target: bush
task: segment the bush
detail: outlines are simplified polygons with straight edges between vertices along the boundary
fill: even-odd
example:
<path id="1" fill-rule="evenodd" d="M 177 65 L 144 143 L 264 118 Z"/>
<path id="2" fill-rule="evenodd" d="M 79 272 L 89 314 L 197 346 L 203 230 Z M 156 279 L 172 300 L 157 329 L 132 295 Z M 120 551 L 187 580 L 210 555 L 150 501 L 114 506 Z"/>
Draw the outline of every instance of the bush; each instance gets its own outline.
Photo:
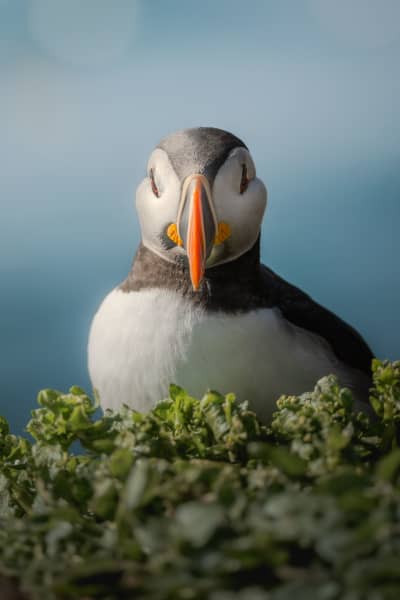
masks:
<path id="1" fill-rule="evenodd" d="M 0 418 L 0 574 L 15 580 L 33 599 L 114 599 L 133 598 L 159 600 L 286 600 L 296 595 L 298 600 L 399 600 L 400 588 L 400 362 L 373 362 L 374 383 L 370 399 L 375 416 L 353 412 L 351 392 L 340 388 L 333 375 L 318 381 L 314 391 L 298 397 L 280 397 L 271 425 L 261 425 L 245 403 L 239 404 L 233 396 L 209 392 L 199 401 L 176 386 L 171 386 L 169 398 L 159 403 L 149 414 L 140 414 L 127 408 L 96 418 L 97 405 L 80 388 L 72 387 L 68 395 L 50 389 L 41 392 L 27 428 L 35 442 L 10 434 L 7 422 Z"/>

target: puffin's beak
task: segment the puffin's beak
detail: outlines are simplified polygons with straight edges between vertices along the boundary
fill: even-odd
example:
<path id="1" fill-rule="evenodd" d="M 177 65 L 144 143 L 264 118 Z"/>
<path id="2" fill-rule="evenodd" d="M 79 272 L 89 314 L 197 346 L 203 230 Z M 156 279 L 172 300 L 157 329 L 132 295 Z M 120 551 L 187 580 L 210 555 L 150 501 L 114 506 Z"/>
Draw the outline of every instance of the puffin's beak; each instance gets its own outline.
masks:
<path id="1" fill-rule="evenodd" d="M 215 211 L 212 202 L 210 186 L 205 176 L 196 174 L 188 177 L 185 181 L 182 190 L 182 197 L 177 222 L 178 232 L 188 256 L 191 281 L 194 291 L 198 290 L 204 276 L 206 261 L 213 247 L 217 229 Z"/>

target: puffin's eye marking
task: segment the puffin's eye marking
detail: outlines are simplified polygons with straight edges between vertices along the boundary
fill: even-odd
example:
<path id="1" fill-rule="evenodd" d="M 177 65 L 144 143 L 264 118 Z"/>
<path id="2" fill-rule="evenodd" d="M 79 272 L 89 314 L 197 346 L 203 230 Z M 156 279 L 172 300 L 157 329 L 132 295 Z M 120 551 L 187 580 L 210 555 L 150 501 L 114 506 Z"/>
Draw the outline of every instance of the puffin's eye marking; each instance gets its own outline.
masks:
<path id="1" fill-rule="evenodd" d="M 183 242 L 178 233 L 177 226 L 175 223 L 172 223 L 168 226 L 167 231 L 167 235 L 176 245 L 181 246 L 183 245 Z"/>
<path id="2" fill-rule="evenodd" d="M 160 197 L 160 194 L 157 186 L 155 182 L 154 176 L 154 172 L 152 168 L 151 168 L 149 172 L 149 176 L 153 193 L 157 198 Z"/>
<path id="3" fill-rule="evenodd" d="M 231 229 L 228 223 L 222 222 L 221 221 L 218 225 L 218 231 L 215 237 L 214 244 L 217 245 L 222 244 L 225 240 L 229 238 L 231 234 Z"/>
<path id="4" fill-rule="evenodd" d="M 245 163 L 242 166 L 242 173 L 240 185 L 240 194 L 243 194 L 246 190 L 250 181 L 248 177 L 247 167 Z"/>

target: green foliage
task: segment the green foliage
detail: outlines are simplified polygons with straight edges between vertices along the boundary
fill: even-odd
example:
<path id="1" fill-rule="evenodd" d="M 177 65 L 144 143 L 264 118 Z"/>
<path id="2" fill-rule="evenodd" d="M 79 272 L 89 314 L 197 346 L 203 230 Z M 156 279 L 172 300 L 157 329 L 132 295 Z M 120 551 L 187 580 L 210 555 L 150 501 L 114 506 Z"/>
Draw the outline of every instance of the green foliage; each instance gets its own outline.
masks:
<path id="1" fill-rule="evenodd" d="M 140 414 L 127 408 L 96 418 L 97 404 L 76 386 L 67 395 L 49 389 L 41 392 L 27 428 L 34 442 L 10 434 L 7 422 L 0 417 L 0 575 L 15 578 L 31 598 L 49 600 L 142 598 L 156 600 L 289 600 L 296 593 L 298 600 L 399 600 L 400 590 L 400 363 L 373 362 L 374 383 L 370 400 L 373 411 L 370 416 L 353 410 L 351 392 L 340 388 L 332 375 L 319 381 L 314 391 L 298 397 L 280 397 L 271 425 L 261 425 L 246 404 L 237 403 L 234 396 L 209 392 L 199 401 L 177 386 L 171 386 L 169 398 L 160 402 L 149 414 Z"/>

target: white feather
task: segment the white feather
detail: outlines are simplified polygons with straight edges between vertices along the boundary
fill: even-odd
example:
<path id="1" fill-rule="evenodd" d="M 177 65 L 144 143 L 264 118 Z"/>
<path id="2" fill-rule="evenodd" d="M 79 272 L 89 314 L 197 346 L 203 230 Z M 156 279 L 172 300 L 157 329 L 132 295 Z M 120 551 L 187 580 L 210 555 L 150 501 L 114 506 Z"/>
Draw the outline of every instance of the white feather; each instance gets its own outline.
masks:
<path id="1" fill-rule="evenodd" d="M 227 315 L 220 313 L 208 313 L 192 304 L 176 293 L 168 290 L 154 289 L 127 293 L 116 289 L 106 297 L 94 318 L 89 337 L 89 371 L 94 388 L 98 390 L 102 407 L 117 409 L 124 403 L 140 411 L 147 411 L 168 394 L 169 383 L 181 385 L 192 395 L 199 397 L 209 388 L 225 393 L 234 391 L 240 400 L 248 400 L 251 408 L 255 410 L 261 419 L 267 420 L 275 409 L 275 402 L 282 393 L 298 394 L 312 389 L 319 378 L 330 373 L 338 375 L 344 385 L 354 381 L 354 372 L 339 362 L 323 339 L 291 324 L 284 319 L 278 309 L 260 309 L 243 314 Z"/>

